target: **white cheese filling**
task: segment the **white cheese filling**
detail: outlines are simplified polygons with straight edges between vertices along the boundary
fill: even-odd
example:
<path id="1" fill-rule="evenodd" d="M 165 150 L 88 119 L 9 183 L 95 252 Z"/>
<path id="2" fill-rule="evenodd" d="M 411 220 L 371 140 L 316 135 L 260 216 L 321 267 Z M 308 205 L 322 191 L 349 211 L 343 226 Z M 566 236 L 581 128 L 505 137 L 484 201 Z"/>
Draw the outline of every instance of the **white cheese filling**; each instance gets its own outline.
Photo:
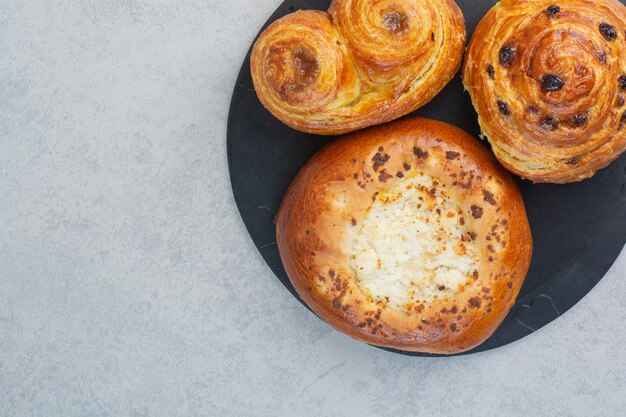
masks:
<path id="1" fill-rule="evenodd" d="M 476 247 L 463 221 L 463 213 L 451 199 L 445 188 L 436 179 L 421 173 L 411 173 L 394 188 L 377 196 L 354 237 L 350 261 L 360 288 L 366 295 L 395 309 L 409 311 L 418 304 L 444 298 L 455 294 L 467 283 L 471 282 L 472 274 L 477 267 Z"/>

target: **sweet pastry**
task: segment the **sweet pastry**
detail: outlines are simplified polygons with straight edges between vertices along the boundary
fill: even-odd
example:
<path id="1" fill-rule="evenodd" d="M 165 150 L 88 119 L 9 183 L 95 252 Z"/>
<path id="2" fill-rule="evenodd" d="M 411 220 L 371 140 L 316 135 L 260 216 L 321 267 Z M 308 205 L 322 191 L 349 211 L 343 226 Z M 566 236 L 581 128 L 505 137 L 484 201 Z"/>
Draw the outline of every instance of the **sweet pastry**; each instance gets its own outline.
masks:
<path id="1" fill-rule="evenodd" d="M 327 13 L 319 11 L 297 11 L 276 21 L 264 31 L 254 46 L 251 57 L 251 69 L 254 85 L 260 101 L 278 119 L 297 130 L 323 135 L 330 135 L 348 132 L 393 120 L 411 112 L 429 102 L 449 82 L 460 67 L 466 35 L 462 13 L 453 0 L 334 0 Z"/>
<path id="2" fill-rule="evenodd" d="M 319 316 L 336 329 L 354 338 L 370 344 L 409 351 L 451 354 L 469 350 L 487 339 L 500 324 L 513 304 L 528 270 L 532 251 L 532 239 L 521 194 L 511 177 L 479 142 L 463 131 L 450 125 L 425 119 L 411 118 L 360 132 L 338 139 L 320 151 L 302 170 L 288 190 L 277 216 L 277 236 L 280 255 L 289 277 L 299 295 Z"/>
<path id="3" fill-rule="evenodd" d="M 546 1 L 504 0 L 494 6 L 480 22 L 470 42 L 463 71 L 463 78 L 479 116 L 479 122 L 483 133 L 489 140 L 497 157 L 503 165 L 520 176 L 536 182 L 568 183 L 586 179 L 608 165 L 626 150 L 626 8 L 618 0 L 550 0 Z"/>

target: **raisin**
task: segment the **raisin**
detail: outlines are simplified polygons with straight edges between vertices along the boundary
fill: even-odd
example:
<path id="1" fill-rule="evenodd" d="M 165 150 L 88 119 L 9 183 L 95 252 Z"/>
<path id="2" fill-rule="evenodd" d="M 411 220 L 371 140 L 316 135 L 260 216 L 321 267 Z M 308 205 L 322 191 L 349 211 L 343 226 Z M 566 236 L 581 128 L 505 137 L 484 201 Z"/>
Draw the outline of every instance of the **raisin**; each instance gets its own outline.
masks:
<path id="1" fill-rule="evenodd" d="M 537 106 L 535 105 L 530 105 L 527 109 L 527 111 L 534 114 L 538 114 L 539 112 L 539 110 Z"/>
<path id="2" fill-rule="evenodd" d="M 473 297 L 469 299 L 469 304 L 471 308 L 480 308 L 482 303 L 482 300 L 478 297 Z"/>
<path id="3" fill-rule="evenodd" d="M 586 124 L 588 119 L 586 115 L 585 114 L 581 114 L 579 115 L 575 115 L 570 121 L 570 125 L 573 127 L 580 127 Z"/>
<path id="4" fill-rule="evenodd" d="M 418 147 L 414 147 L 413 150 L 414 154 L 420 158 L 428 158 L 428 152 L 427 152 L 422 149 Z"/>
<path id="5" fill-rule="evenodd" d="M 487 72 L 490 78 L 494 79 L 495 70 L 493 66 L 494 65 L 488 64 L 487 68 Z"/>
<path id="6" fill-rule="evenodd" d="M 379 152 L 372 158 L 373 164 L 373 170 L 377 172 L 379 168 L 385 165 L 390 158 L 390 155 L 386 154 L 384 155 Z"/>
<path id="7" fill-rule="evenodd" d="M 386 172 L 382 172 L 379 177 L 379 181 L 383 182 L 384 183 L 388 181 L 388 180 L 393 178 L 394 177 Z"/>
<path id="8" fill-rule="evenodd" d="M 556 130 L 558 126 L 558 122 L 555 118 L 550 116 L 545 116 L 547 117 L 542 118 L 540 122 L 541 127 L 546 130 L 551 131 L 552 131 Z"/>
<path id="9" fill-rule="evenodd" d="M 500 51 L 499 58 L 500 64 L 503 66 L 507 67 L 511 65 L 514 61 L 516 57 L 517 53 L 517 48 L 509 46 L 504 46 Z"/>
<path id="10" fill-rule="evenodd" d="M 600 32 L 604 37 L 607 41 L 612 41 L 616 39 L 618 35 L 616 30 L 613 26 L 609 24 L 604 22 L 599 25 L 599 28 Z"/>
<path id="11" fill-rule="evenodd" d="M 626 75 L 621 75 L 618 79 L 618 81 L 620 89 L 625 90 L 626 90 Z"/>
<path id="12" fill-rule="evenodd" d="M 560 7 L 556 5 L 552 5 L 547 8 L 546 12 L 549 18 L 552 18 L 558 15 L 560 11 Z"/>
<path id="13" fill-rule="evenodd" d="M 510 113 L 510 111 L 507 104 L 503 101 L 499 99 L 497 102 L 498 108 L 501 114 L 502 113 L 504 115 L 509 115 Z"/>
<path id="14" fill-rule="evenodd" d="M 471 208 L 472 215 L 475 219 L 479 219 L 483 217 L 484 211 L 482 207 L 474 205 L 472 205 Z"/>
<path id="15" fill-rule="evenodd" d="M 543 76 L 541 84 L 543 89 L 547 91 L 557 91 L 564 87 L 564 82 L 562 78 L 554 74 L 548 74 Z"/>
<path id="16" fill-rule="evenodd" d="M 571 165 L 577 165 L 579 164 L 581 159 L 580 156 L 576 156 L 571 158 L 566 161 L 566 164 Z"/>

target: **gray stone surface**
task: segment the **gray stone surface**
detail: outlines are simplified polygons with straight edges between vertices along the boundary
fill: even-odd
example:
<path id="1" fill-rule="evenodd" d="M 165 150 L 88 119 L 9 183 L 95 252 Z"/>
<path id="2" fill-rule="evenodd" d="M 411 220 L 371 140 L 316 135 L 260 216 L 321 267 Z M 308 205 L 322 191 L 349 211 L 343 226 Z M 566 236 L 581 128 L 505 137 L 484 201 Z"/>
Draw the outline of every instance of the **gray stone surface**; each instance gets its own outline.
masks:
<path id="1" fill-rule="evenodd" d="M 233 202 L 227 171 L 225 135 L 227 111 L 236 75 L 251 40 L 279 0 L 56 0 L 0 1 L 0 416 L 414 416 L 624 416 L 626 408 L 626 311 L 624 307 L 626 254 L 590 295 L 562 318 L 524 340 L 498 350 L 468 357 L 435 359 L 401 357 L 362 345 L 331 330 L 292 298 L 265 265 L 247 235 Z"/>

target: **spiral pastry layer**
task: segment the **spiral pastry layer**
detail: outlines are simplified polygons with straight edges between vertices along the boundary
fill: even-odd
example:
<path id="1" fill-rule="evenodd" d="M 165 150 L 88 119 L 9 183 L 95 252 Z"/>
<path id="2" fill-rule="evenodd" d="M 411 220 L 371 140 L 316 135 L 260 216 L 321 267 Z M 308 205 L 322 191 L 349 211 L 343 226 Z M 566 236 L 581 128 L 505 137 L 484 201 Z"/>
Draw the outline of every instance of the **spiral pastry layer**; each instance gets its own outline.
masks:
<path id="1" fill-rule="evenodd" d="M 252 77 L 257 94 L 263 104 L 274 116 L 293 128 L 305 132 L 326 135 L 340 134 L 387 122 L 409 113 L 429 102 L 449 82 L 460 67 L 466 35 L 463 16 L 454 0 L 334 0 L 327 13 L 318 11 L 297 11 L 276 21 L 264 31 L 254 46 L 251 58 Z"/>
<path id="2" fill-rule="evenodd" d="M 484 136 L 488 138 L 498 159 L 510 170 L 525 178 L 538 182 L 566 183 L 579 181 L 590 177 L 616 159 L 626 148 L 626 8 L 618 0 L 533 0 L 502 0 L 488 12 L 478 25 L 469 46 L 463 71 L 463 78 L 479 116 L 479 122 Z"/>

